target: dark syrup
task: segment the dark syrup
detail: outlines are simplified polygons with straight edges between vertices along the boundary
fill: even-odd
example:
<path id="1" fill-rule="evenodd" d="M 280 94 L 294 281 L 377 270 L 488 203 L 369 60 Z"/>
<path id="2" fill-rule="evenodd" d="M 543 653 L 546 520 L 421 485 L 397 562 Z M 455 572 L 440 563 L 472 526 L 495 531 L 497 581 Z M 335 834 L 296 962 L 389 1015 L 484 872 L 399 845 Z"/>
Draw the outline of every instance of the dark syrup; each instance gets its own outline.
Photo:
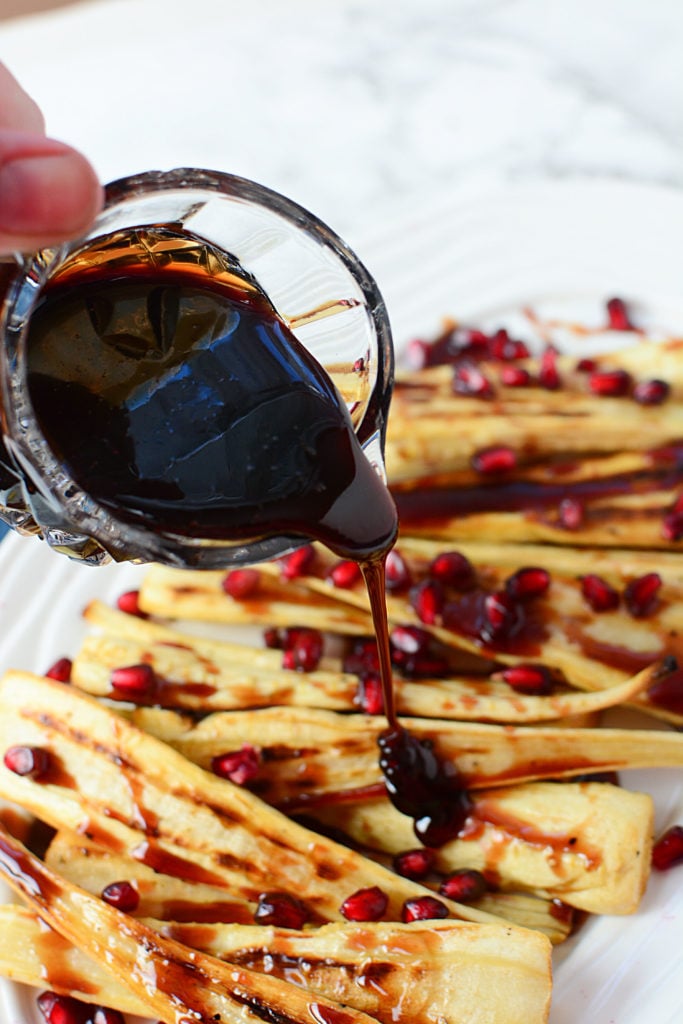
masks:
<path id="1" fill-rule="evenodd" d="M 417 835 L 429 845 L 439 845 L 459 832 L 469 805 L 456 776 L 438 761 L 430 746 L 413 738 L 398 722 L 394 705 L 384 587 L 384 562 L 397 534 L 398 522 L 393 498 L 359 446 L 344 403 L 327 375 L 303 347 L 245 271 L 200 240 L 159 228 L 111 236 L 59 273 L 44 294 L 31 319 L 28 343 L 28 388 L 34 412 L 49 446 L 81 489 L 120 520 L 161 533 L 214 540 L 247 541 L 275 535 L 317 539 L 343 557 L 357 560 L 364 570 L 378 643 L 388 729 L 380 736 L 381 763 L 389 796 L 397 808 L 415 819 Z"/>

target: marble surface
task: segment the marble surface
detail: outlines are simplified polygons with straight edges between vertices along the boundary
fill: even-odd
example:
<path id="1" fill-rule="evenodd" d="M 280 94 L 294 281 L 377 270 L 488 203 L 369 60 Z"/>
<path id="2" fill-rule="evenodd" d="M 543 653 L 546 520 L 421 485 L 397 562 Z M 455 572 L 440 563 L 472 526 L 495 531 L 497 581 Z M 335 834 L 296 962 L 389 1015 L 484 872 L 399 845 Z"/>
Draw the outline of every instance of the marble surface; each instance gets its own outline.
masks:
<path id="1" fill-rule="evenodd" d="M 50 132 L 78 145 L 91 156 L 103 179 L 151 167 L 202 165 L 236 172 L 278 189 L 317 213 L 356 247 L 377 229 L 438 196 L 514 182 L 597 176 L 683 187 L 683 79 L 679 67 L 683 44 L 683 5 L 677 0 L 572 0 L 572 4 L 543 0 L 345 0 L 249 0 L 92 0 L 52 12 L 11 20 L 0 25 L 0 55 L 45 108 Z"/>

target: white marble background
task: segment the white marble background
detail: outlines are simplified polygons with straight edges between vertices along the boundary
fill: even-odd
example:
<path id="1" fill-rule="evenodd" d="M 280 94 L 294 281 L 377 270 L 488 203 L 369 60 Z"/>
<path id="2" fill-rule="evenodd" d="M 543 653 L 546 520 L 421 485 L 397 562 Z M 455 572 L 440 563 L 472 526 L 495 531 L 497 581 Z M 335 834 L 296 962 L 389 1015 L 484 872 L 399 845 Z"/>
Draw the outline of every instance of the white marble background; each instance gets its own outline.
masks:
<path id="1" fill-rule="evenodd" d="M 683 4 L 678 0 L 326 0 L 92 0 L 50 13 L 28 16 L 0 24 L 0 56 L 32 91 L 46 111 L 50 133 L 76 143 L 91 156 L 104 180 L 145 168 L 195 164 L 229 170 L 276 188 L 313 210 L 353 244 L 426 199 L 473 186 L 595 175 L 683 187 Z"/>

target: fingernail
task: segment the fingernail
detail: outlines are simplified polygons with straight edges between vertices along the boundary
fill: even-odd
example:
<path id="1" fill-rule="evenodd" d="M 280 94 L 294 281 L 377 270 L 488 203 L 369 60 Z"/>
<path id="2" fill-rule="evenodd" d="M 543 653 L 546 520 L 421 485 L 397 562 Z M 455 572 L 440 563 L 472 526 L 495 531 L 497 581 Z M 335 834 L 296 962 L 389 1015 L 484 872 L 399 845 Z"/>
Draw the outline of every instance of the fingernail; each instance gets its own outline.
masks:
<path id="1" fill-rule="evenodd" d="M 71 150 L 66 150 L 62 153 L 25 156 L 7 162 L 0 167 L 0 230 L 18 235 L 70 235 L 86 228 L 96 211 L 99 200 L 99 187 L 88 163 L 81 155 Z"/>

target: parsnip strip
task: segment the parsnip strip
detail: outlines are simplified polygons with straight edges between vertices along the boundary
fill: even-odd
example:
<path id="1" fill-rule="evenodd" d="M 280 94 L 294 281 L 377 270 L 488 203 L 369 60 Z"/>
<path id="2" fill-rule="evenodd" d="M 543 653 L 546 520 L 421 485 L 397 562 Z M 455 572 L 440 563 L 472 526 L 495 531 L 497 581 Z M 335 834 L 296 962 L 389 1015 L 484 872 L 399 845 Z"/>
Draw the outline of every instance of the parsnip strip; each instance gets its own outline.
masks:
<path id="1" fill-rule="evenodd" d="M 260 770 L 252 785 L 262 798 L 275 805 L 303 805 L 327 793 L 338 794 L 381 783 L 377 741 L 387 723 L 380 717 L 345 715 L 311 709 L 277 708 L 254 711 L 217 713 L 167 740 L 188 759 L 208 769 L 213 758 L 240 748 L 243 743 L 252 744 L 261 754 Z M 628 729 L 576 729 L 497 726 L 402 717 L 401 721 L 415 737 L 432 743 L 439 758 L 454 765 L 467 788 L 474 789 L 637 768 L 683 767 L 683 735 L 675 732 Z M 158 711 L 143 708 L 134 714 L 134 722 L 153 735 L 157 734 Z"/>
<path id="2" fill-rule="evenodd" d="M 146 734 L 74 688 L 22 672 L 11 671 L 0 680 L 0 750 L 15 744 L 46 747 L 56 764 L 54 781 L 18 777 L 0 764 L 0 795 L 26 808 L 55 828 L 69 828 L 163 872 L 228 889 L 233 894 L 252 901 L 262 892 L 276 889 L 303 899 L 317 919 L 339 920 L 342 901 L 355 890 L 376 885 L 385 891 L 389 901 L 387 918 L 398 920 L 405 900 L 426 890 L 324 837 L 302 828 L 252 794 L 199 768 L 167 745 Z M 451 913 L 466 920 L 488 922 L 492 919 L 474 908 L 450 902 Z"/>
<path id="3" fill-rule="evenodd" d="M 98 896 L 108 884 L 124 878 L 134 884 L 141 898 L 135 916 L 187 922 L 244 924 L 253 923 L 255 905 L 229 898 L 222 890 L 173 878 L 152 870 L 125 856 L 114 854 L 72 833 L 62 830 L 56 834 L 47 851 L 45 861 L 56 872 Z M 525 894 L 490 891 L 473 903 L 475 907 L 517 926 L 543 932 L 554 945 L 563 942 L 570 933 L 572 925 L 572 909 L 564 905 L 560 911 L 554 902 Z"/>
<path id="4" fill-rule="evenodd" d="M 161 936 L 137 920 L 119 912 L 104 902 L 58 876 L 4 831 L 0 831 L 0 873 L 8 883 L 48 925 L 90 957 L 105 964 L 121 978 L 149 1015 L 159 1018 L 166 1024 L 180 1024 L 184 1019 L 205 1022 L 220 1020 L 228 1024 L 242 1024 L 246 1021 L 276 1020 L 281 1024 L 309 1024 L 313 1021 L 333 1021 L 337 1024 L 369 1024 L 374 1018 L 318 995 L 306 992 L 287 982 L 235 964 L 229 964 L 187 947 L 173 939 Z"/>
<path id="5" fill-rule="evenodd" d="M 72 683 L 95 696 L 112 696 L 111 671 L 119 667 L 144 663 L 152 666 L 159 682 L 153 698 L 160 706 L 202 711 L 239 709 L 283 705 L 353 711 L 358 688 L 358 677 L 325 667 L 304 674 L 281 669 L 281 652 L 202 639 L 109 609 L 98 601 L 86 608 L 85 617 L 93 625 L 107 632 L 86 637 L 75 657 L 72 670 Z M 637 678 L 592 694 L 561 692 L 549 697 L 530 697 L 514 693 L 505 683 L 476 679 L 421 680 L 417 683 L 395 678 L 396 705 L 401 714 L 465 720 L 512 722 L 547 721 L 594 712 L 632 699 L 648 685 L 647 677 Z"/>
<path id="6" fill-rule="evenodd" d="M 328 925 L 313 933 L 295 933 L 269 927 L 233 927 L 167 923 L 153 920 L 146 923 L 158 933 L 214 957 L 289 981 L 365 1012 L 384 1024 L 403 1019 L 419 1024 L 434 1022 L 485 1021 L 489 1024 L 541 1024 L 547 1019 L 550 996 L 550 977 L 547 944 L 535 936 L 520 943 L 518 931 L 442 922 L 384 925 Z M 86 992 L 56 985 L 55 990 L 143 1016 L 147 1005 L 134 999 L 111 975 L 53 931 L 47 931 L 32 912 L 16 906 L 0 907 L 0 973 L 36 987 L 46 985 L 44 961 L 53 958 L 67 964 L 74 979 L 82 977 Z"/>
<path id="7" fill-rule="evenodd" d="M 547 783 L 541 782 L 474 793 L 474 811 L 466 832 L 437 851 L 437 869 L 447 872 L 466 867 L 492 872 L 502 888 L 558 898 L 577 909 L 604 914 L 630 914 L 636 911 L 649 875 L 653 824 L 652 800 L 649 796 L 602 783 Z M 354 803 L 313 806 L 306 812 L 343 830 L 366 846 L 393 855 L 411 846 L 411 828 L 385 797 Z"/>

